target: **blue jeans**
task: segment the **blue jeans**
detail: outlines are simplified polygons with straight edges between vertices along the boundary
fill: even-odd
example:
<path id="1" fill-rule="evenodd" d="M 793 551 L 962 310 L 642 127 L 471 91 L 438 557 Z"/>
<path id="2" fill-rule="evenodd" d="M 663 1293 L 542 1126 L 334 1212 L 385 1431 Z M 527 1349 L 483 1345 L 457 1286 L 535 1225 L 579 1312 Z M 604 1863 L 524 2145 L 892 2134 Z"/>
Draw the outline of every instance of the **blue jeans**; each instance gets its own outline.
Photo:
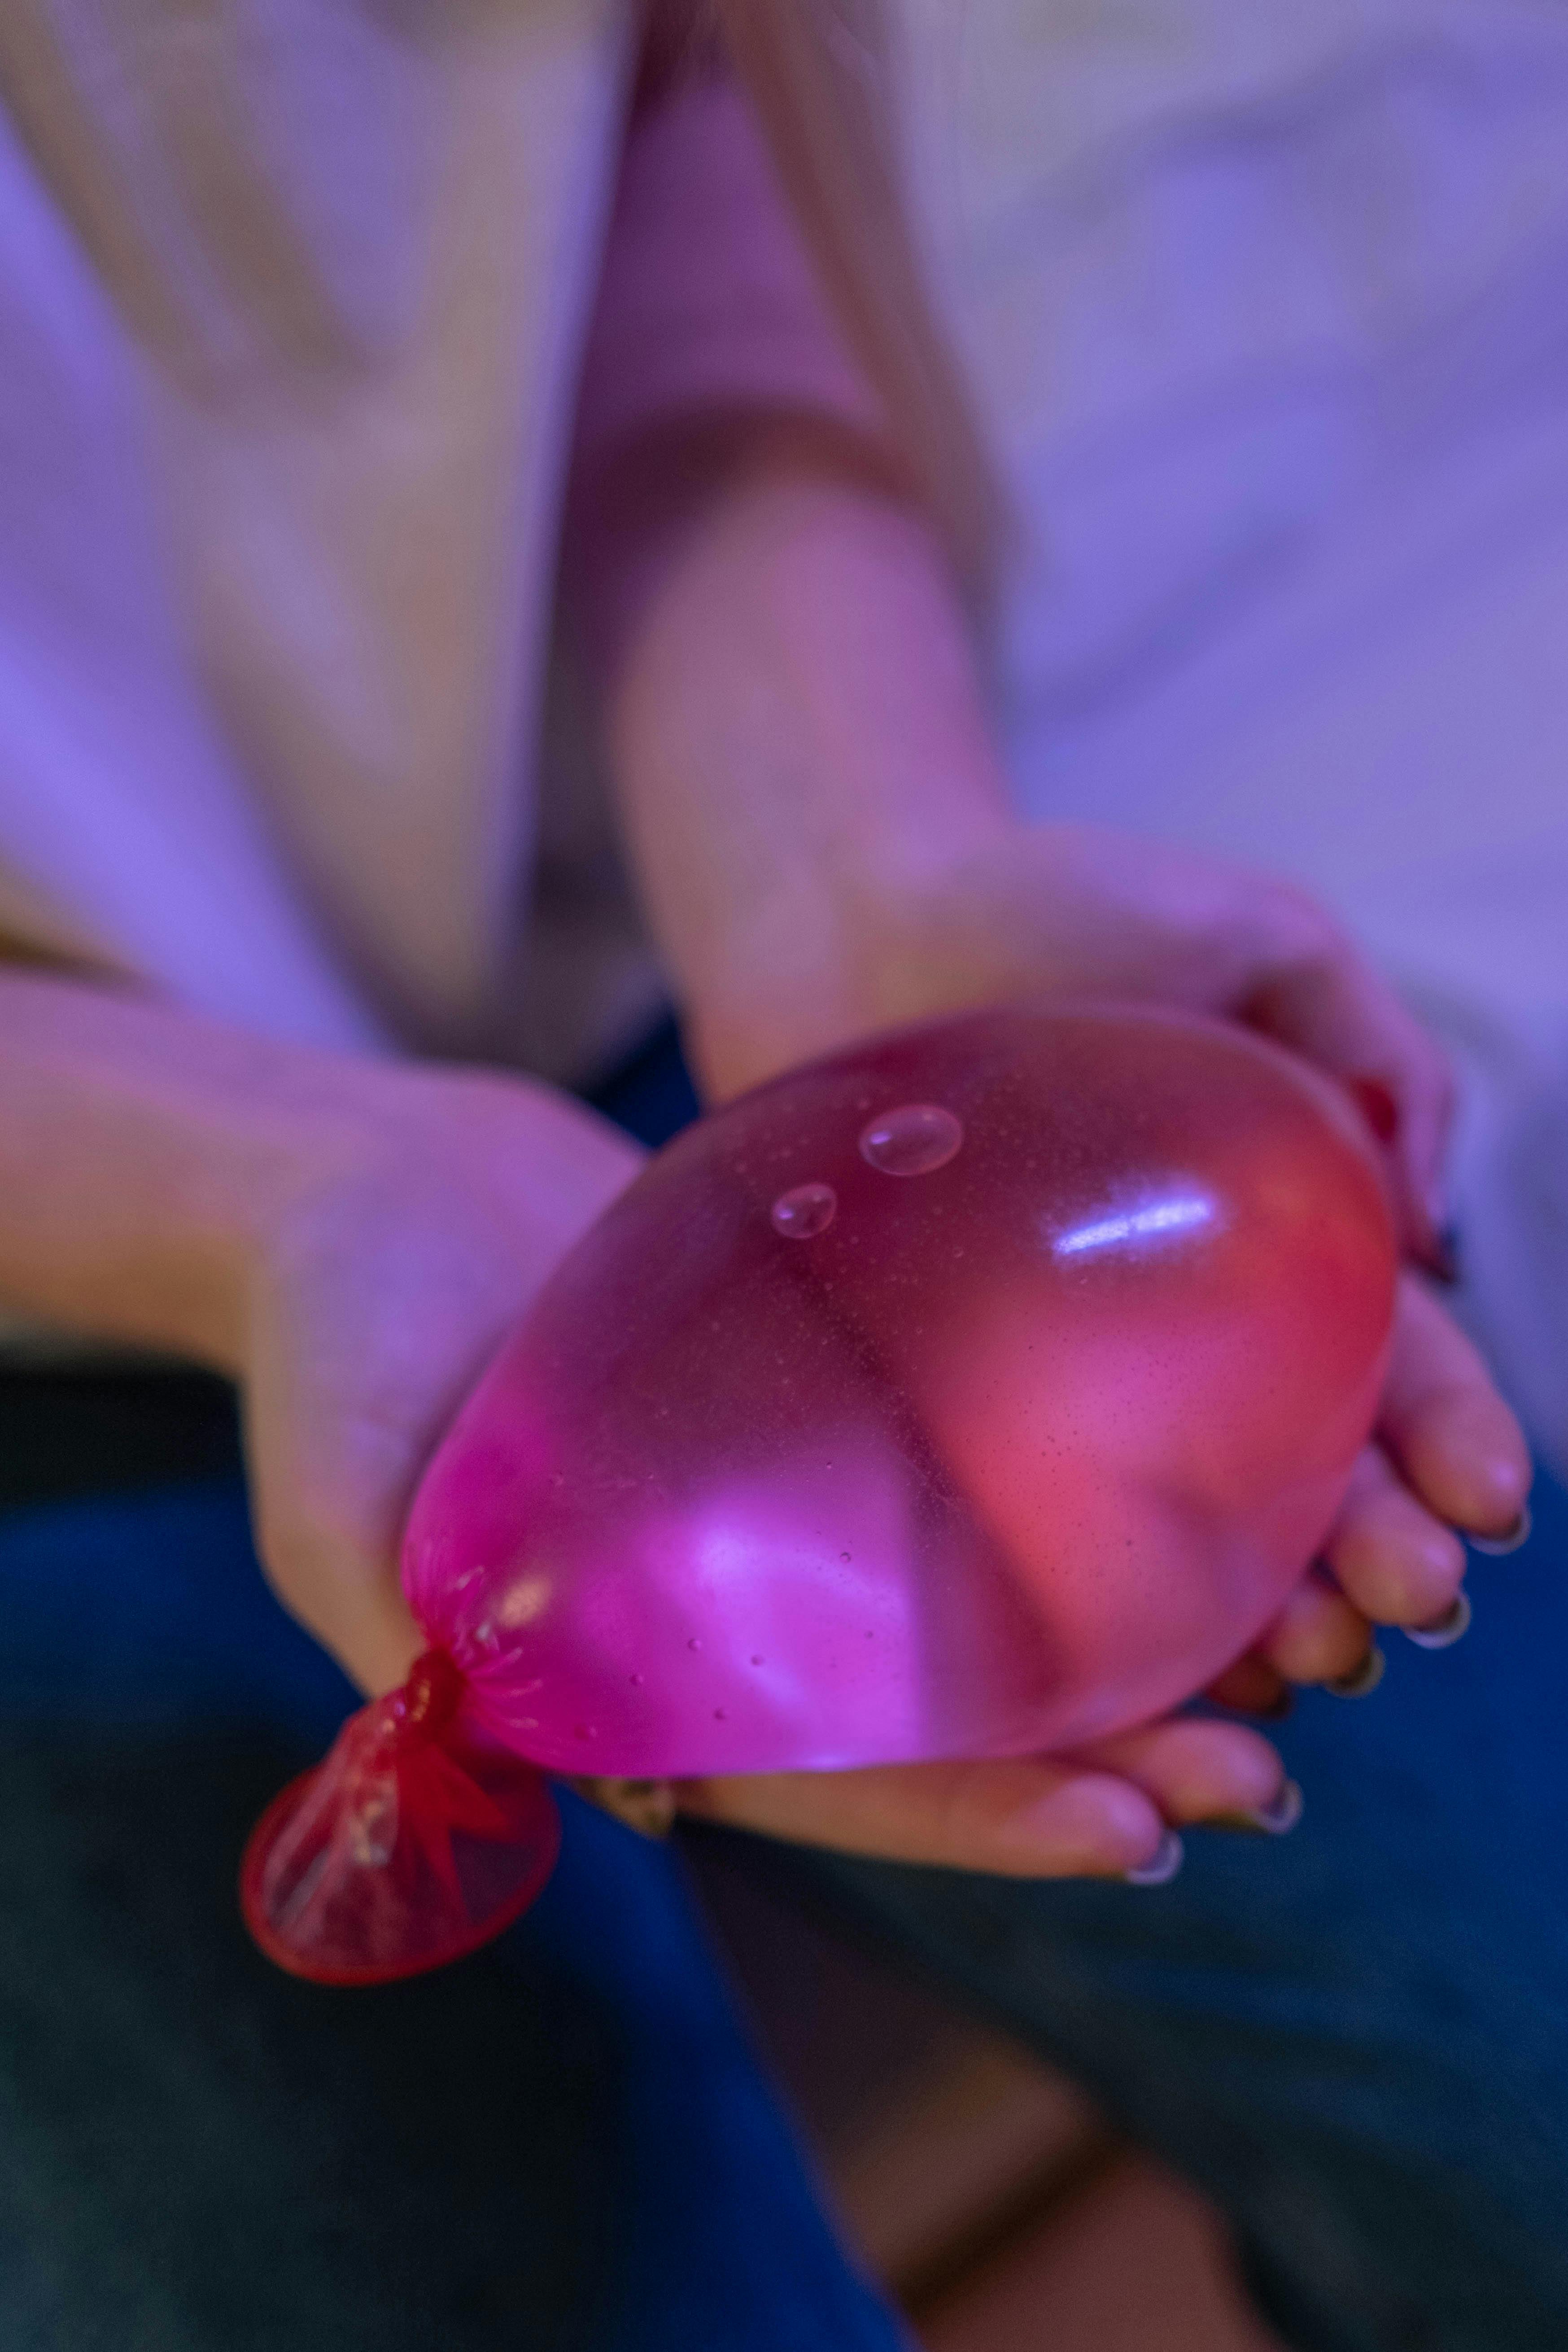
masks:
<path id="1" fill-rule="evenodd" d="M 1365 1702 L 1306 1696 L 1278 1740 L 1308 1800 L 1300 1827 L 1279 1843 L 1196 1832 L 1177 1880 L 1147 1892 L 1098 1883 L 1029 1885 L 817 1856 L 807 1866 L 816 1885 L 935 1970 L 950 1987 L 1079 2077 L 1126 2130 L 1200 2183 L 1229 2216 L 1256 2296 L 1288 2343 L 1318 2352 L 1562 2352 L 1568 2344 L 1568 1776 L 1560 1728 L 1568 1666 L 1568 1496 L 1545 1485 L 1534 1496 L 1536 1534 L 1518 1556 L 1472 1562 L 1473 1630 L 1454 1650 L 1426 1654 L 1392 1634 L 1384 1685 Z"/>
<path id="2" fill-rule="evenodd" d="M 273 1602 L 255 1563 L 238 1479 L 212 1478 L 12 1510 L 0 1528 L 0 2341 L 8 2352 L 79 2352 L 101 2344 L 174 2352 L 896 2352 L 900 2330 L 840 2252 L 734 2015 L 671 1849 L 647 1843 L 566 1793 L 563 1860 L 534 1911 L 485 1956 L 414 1984 L 347 1998 L 286 1979 L 248 1949 L 237 1920 L 234 1874 L 247 1822 L 284 1775 L 318 1754 L 353 1696 L 333 1666 Z"/>

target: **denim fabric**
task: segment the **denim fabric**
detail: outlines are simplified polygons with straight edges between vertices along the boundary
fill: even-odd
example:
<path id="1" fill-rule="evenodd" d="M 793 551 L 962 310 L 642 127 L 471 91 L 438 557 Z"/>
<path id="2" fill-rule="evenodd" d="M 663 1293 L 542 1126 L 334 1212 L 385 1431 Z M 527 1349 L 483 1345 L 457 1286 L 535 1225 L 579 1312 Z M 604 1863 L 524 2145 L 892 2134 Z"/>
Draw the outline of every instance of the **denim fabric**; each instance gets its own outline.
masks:
<path id="1" fill-rule="evenodd" d="M 319 1752 L 352 1696 L 335 1668 L 274 1604 L 255 1565 L 239 1481 L 212 1479 L 12 1510 L 0 1528 L 0 2341 L 9 2352 L 83 2352 L 100 2344 L 161 2352 L 894 2352 L 901 2335 L 840 2253 L 733 2013 L 673 1855 L 564 1794 L 564 1856 L 535 1910 L 488 1954 L 416 1983 L 345 1997 L 288 1980 L 250 1950 L 237 1922 L 233 1875 L 247 1826 L 284 1777 Z"/>
<path id="2" fill-rule="evenodd" d="M 1306 1696 L 1278 1740 L 1307 1798 L 1301 1825 L 1279 1842 L 1195 1832 L 1177 1880 L 1152 1891 L 1099 1884 L 1028 1885 L 824 1857 L 808 1864 L 814 1883 L 1086 2083 L 1126 2129 L 1203 2185 L 1232 2220 L 1258 2299 L 1289 2342 L 1309 2352 L 1561 2352 L 1568 2343 L 1568 1790 L 1561 1728 L 1568 1666 L 1568 1496 L 1549 1487 L 1535 1495 L 1536 1535 L 1518 1556 L 1471 1561 L 1474 1628 L 1453 1650 L 1424 1654 L 1392 1633 L 1384 1683 L 1363 1702 Z"/>

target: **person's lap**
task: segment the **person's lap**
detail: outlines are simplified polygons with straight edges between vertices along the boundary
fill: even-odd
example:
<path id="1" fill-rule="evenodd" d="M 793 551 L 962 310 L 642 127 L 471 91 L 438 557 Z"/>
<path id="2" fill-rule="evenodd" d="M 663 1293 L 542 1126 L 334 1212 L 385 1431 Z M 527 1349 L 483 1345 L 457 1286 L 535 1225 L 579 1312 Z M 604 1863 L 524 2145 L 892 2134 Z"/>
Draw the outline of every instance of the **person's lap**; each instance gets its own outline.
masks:
<path id="1" fill-rule="evenodd" d="M 1568 1785 L 1556 1735 L 1568 1645 L 1568 1496 L 1552 1487 L 1536 1496 L 1536 1536 L 1517 1557 L 1472 1562 L 1475 1626 L 1454 1650 L 1425 1654 L 1394 1635 L 1384 1685 L 1364 1703 L 1306 1696 L 1279 1739 L 1308 1801 L 1301 1826 L 1280 1842 L 1198 1832 L 1176 1881 L 1152 1892 L 1093 1883 L 1031 1885 L 823 1858 L 809 1864 L 814 1881 L 1090 2085 L 1118 2121 L 1207 2189 L 1236 2226 L 1256 2290 L 1290 2343 L 1322 2352 L 1547 2352 L 1568 2342 Z"/>
<path id="2" fill-rule="evenodd" d="M 28 2352 L 112 2342 L 173 2352 L 508 2347 L 508 2352 L 672 2352 L 720 2342 L 743 2352 L 892 2352 L 900 2331 L 845 2262 L 736 2021 L 674 1857 L 567 1796 L 563 1864 L 533 1913 L 485 1956 L 417 1982 L 345 1997 L 291 1981 L 259 1958 L 239 1927 L 234 1882 L 239 1845 L 261 1802 L 322 1746 L 353 1696 L 334 1667 L 273 1603 L 253 1559 L 238 1477 L 208 1479 L 37 1504 L 0 1517 L 0 2343 Z"/>
<path id="3" fill-rule="evenodd" d="M 238 1485 L 213 1479 L 15 1512 L 0 1521 L 0 1867 L 8 1899 L 0 1980 L 6 2063 L 0 2158 L 0 2339 L 25 2347 L 118 2335 L 173 2347 L 426 2343 L 642 2347 L 892 2344 L 896 2336 L 843 2267 L 721 1988 L 674 1864 L 571 1798 L 564 1865 L 537 1909 L 492 1955 L 418 1984 L 344 1999 L 279 1977 L 245 1945 L 232 1895 L 237 1845 L 260 1802 L 323 1739 L 349 1696 L 333 1668 L 275 1607 L 252 1561 Z M 1568 2340 L 1568 1790 L 1542 1748 L 1568 1625 L 1568 1500 L 1548 1490 L 1528 1550 L 1477 1570 L 1477 1624 L 1457 1650 L 1425 1656 L 1394 1639 L 1387 1680 L 1368 1703 L 1308 1697 L 1279 1738 L 1310 1801 L 1301 1828 L 1281 1843 L 1195 1834 L 1184 1875 L 1166 1889 L 1021 1884 L 823 1858 L 801 1859 L 814 1882 L 1090 2084 L 1119 2121 L 1205 2186 L 1236 2223 L 1266 2308 L 1312 2352 L 1531 2352 Z"/>

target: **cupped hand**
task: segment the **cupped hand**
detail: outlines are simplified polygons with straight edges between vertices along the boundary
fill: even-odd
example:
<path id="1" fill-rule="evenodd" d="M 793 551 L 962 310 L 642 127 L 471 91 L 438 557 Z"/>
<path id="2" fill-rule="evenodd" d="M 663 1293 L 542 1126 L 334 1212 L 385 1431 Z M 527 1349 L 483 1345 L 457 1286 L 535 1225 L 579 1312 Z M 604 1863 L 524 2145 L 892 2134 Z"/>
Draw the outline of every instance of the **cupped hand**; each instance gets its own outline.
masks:
<path id="1" fill-rule="evenodd" d="M 1460 1601 L 1467 1555 L 1458 1531 L 1503 1547 L 1521 1524 L 1531 1475 L 1528 1452 L 1514 1416 L 1499 1397 L 1480 1357 L 1421 1279 L 1407 1273 L 1400 1281 L 1392 1355 L 1376 1431 L 1356 1463 L 1342 1508 L 1314 1566 L 1252 1654 L 1212 1687 L 1213 1697 L 1243 1709 L 1270 1711 L 1280 1703 L 1286 1683 L 1344 1683 L 1352 1692 L 1373 1686 L 1375 1625 L 1431 1631 L 1438 1640 L 1462 1633 L 1468 1603 Z"/>
<path id="2" fill-rule="evenodd" d="M 1292 1827 L 1300 1802 L 1276 1751 L 1261 1736 L 1240 1724 L 1173 1717 L 1061 1756 L 970 1762 L 937 1762 L 826 1773 L 780 1774 L 680 1782 L 676 1792 L 682 1811 L 795 1842 L 866 1855 L 1026 1877 L 1119 1876 L 1150 1868 L 1167 1875 L 1181 1857 L 1171 1829 L 1202 1822 L 1244 1823 L 1268 1832 Z"/>
<path id="3" fill-rule="evenodd" d="M 636 1173 L 645 1155 L 625 1135 L 564 1096 L 522 1079 L 368 1066 L 344 1072 L 348 1094 L 324 1135 L 314 1126 L 299 1172 L 258 1235 L 248 1288 L 241 1373 L 247 1448 L 259 1556 L 280 1598 L 368 1694 L 399 1684 L 424 1643 L 398 1582 L 399 1534 L 419 1473 L 480 1370 L 553 1265 Z"/>
<path id="4" fill-rule="evenodd" d="M 1005 822 L 987 826 L 985 842 L 937 848 L 927 864 L 907 848 L 844 909 L 837 985 L 826 992 L 773 987 L 765 1020 L 754 1013 L 746 990 L 725 991 L 725 1002 L 693 1008 L 697 1050 L 716 1091 L 729 1094 L 782 1066 L 886 1026 L 1015 998 L 1100 998 L 1150 1003 L 1235 1020 L 1291 1049 L 1352 1094 L 1379 1150 L 1405 1252 L 1436 1273 L 1445 1270 L 1443 1165 L 1455 1095 L 1447 1056 L 1350 934 L 1308 893 L 1267 874 L 1142 836 L 1083 824 Z M 793 1026 L 780 1030 L 779 1003 L 800 1006 Z"/>
<path id="5" fill-rule="evenodd" d="M 1268 1832 L 1291 1827 L 1299 1803 L 1268 1742 L 1238 1724 L 1175 1717 L 1061 1758 L 970 1764 L 944 1763 L 828 1775 L 783 1775 L 687 1784 L 678 1793 L 682 1809 L 706 1818 L 855 1853 L 1028 1876 L 1123 1874 L 1161 1855 L 1169 1828 L 1243 1819 Z M 1215 1698 L 1245 1711 L 1276 1712 L 1289 1684 L 1363 1680 L 1376 1623 L 1422 1628 L 1451 1613 L 1465 1574 L 1466 1550 L 1454 1528 L 1500 1538 L 1518 1522 L 1529 1483 L 1529 1461 L 1514 1419 L 1497 1396 L 1477 1352 L 1418 1278 L 1406 1275 L 1400 1284 L 1393 1354 L 1377 1431 L 1360 1458 L 1323 1554 L 1256 1648 L 1212 1688 Z"/>
<path id="6" fill-rule="evenodd" d="M 862 892 L 837 992 L 800 996 L 810 1026 L 787 1040 L 791 1058 L 826 1049 L 868 1029 L 1009 998 L 1098 997 L 1159 1003 L 1232 1019 L 1285 1045 L 1344 1087 L 1360 1107 L 1384 1171 L 1406 1258 L 1382 1412 L 1322 1553 L 1260 1644 L 1215 1685 L 1212 1696 L 1238 1708 L 1271 1713 L 1284 1706 L 1288 1682 L 1369 1683 L 1375 1623 L 1417 1629 L 1454 1623 L 1467 1556 L 1458 1532 L 1500 1540 L 1521 1523 L 1531 1472 L 1524 1438 L 1479 1355 L 1421 1276 L 1448 1272 L 1442 1167 L 1454 1100 L 1447 1056 L 1348 932 L 1304 891 L 1248 868 L 1102 827 L 1006 823 L 987 840 Z M 717 1009 L 700 1024 L 715 1079 L 722 1091 L 768 1075 L 781 1055 L 776 1015 L 763 1028 Z"/>

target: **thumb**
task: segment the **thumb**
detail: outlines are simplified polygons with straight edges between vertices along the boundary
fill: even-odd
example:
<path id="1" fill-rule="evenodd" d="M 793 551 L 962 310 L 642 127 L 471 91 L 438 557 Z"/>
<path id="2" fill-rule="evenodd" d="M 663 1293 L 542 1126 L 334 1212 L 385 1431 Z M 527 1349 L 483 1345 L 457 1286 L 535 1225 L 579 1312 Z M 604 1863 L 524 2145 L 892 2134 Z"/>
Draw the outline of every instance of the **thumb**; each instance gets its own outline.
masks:
<path id="1" fill-rule="evenodd" d="M 330 1652 L 363 1692 L 375 1697 L 399 1686 L 427 1643 L 403 1592 L 398 1568 L 399 1538 L 410 1482 L 405 1461 L 388 1463 L 381 1432 L 367 1431 L 362 1447 L 339 1423 L 330 1448 L 312 1444 L 293 1413 L 274 1412 L 254 1393 L 247 1401 L 245 1436 L 257 1553 L 269 1582 L 287 1611 Z"/>

